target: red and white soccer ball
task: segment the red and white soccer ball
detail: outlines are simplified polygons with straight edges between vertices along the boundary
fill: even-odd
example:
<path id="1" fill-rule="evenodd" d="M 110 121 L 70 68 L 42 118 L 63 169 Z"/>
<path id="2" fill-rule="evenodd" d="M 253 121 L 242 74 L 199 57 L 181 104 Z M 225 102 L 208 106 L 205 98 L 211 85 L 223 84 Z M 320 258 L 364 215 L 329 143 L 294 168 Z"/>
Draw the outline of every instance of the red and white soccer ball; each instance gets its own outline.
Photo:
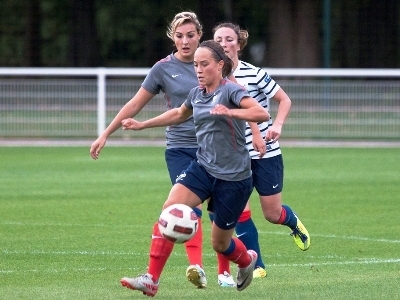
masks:
<path id="1" fill-rule="evenodd" d="M 163 237 L 172 242 L 180 244 L 188 241 L 194 236 L 197 231 L 198 227 L 198 219 L 196 214 L 193 209 L 186 205 L 182 204 L 173 204 L 162 211 L 158 221 L 159 230 Z"/>

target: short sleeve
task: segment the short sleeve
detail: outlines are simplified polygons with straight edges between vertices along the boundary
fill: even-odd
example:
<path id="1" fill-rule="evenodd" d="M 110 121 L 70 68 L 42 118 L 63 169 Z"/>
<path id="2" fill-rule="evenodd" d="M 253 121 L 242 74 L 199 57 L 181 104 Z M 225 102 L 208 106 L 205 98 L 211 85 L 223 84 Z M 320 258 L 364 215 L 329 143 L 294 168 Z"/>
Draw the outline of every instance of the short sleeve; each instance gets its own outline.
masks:
<path id="1" fill-rule="evenodd" d="M 230 89 L 230 101 L 234 103 L 236 106 L 240 107 L 240 103 L 242 99 L 246 97 L 250 97 L 250 95 L 246 89 L 238 84 L 233 83 L 229 86 L 233 86 Z"/>
<path id="2" fill-rule="evenodd" d="M 258 69 L 257 78 L 257 86 L 260 91 L 261 91 L 270 98 L 274 96 L 280 88 L 280 87 L 265 70 L 264 70 L 260 68 Z"/>
<path id="3" fill-rule="evenodd" d="M 196 91 L 198 91 L 198 88 L 196 87 L 192 89 L 189 93 L 184 103 L 187 108 L 192 109 L 193 109 L 192 101 L 194 101 L 195 95 L 197 95 Z"/>
<path id="4" fill-rule="evenodd" d="M 153 65 L 142 84 L 142 87 L 152 94 L 157 94 L 163 89 L 162 82 L 162 75 L 163 70 L 162 66 L 160 62 L 157 62 L 157 63 Z"/>

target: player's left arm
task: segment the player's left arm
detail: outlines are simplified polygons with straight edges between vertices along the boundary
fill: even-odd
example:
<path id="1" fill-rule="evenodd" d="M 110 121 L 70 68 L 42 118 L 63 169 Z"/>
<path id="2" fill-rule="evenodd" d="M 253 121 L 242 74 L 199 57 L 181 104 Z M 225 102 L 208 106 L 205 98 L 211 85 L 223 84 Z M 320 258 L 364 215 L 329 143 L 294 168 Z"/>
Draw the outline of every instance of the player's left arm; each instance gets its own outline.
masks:
<path id="1" fill-rule="evenodd" d="M 284 92 L 282 88 L 281 87 L 271 99 L 278 103 L 278 107 L 277 114 L 272 125 L 267 130 L 265 139 L 267 140 L 277 141 L 280 137 L 282 132 L 282 128 L 289 114 L 291 106 L 291 100 L 288 95 Z"/>
<path id="2" fill-rule="evenodd" d="M 124 130 L 142 130 L 147 128 L 162 127 L 178 124 L 183 122 L 191 116 L 193 112 L 192 108 L 188 108 L 184 102 L 180 107 L 171 109 L 163 113 L 156 117 L 147 120 L 142 122 L 140 122 L 132 118 L 125 119 L 121 122 Z"/>

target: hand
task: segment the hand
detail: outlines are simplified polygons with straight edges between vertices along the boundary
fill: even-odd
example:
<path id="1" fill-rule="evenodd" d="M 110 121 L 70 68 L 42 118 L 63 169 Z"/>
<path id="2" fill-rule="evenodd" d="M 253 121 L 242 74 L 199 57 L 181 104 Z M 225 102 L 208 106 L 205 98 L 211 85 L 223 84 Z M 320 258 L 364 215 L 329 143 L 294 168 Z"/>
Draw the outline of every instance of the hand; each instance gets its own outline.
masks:
<path id="1" fill-rule="evenodd" d="M 277 125 L 273 124 L 273 125 L 269 127 L 266 133 L 265 141 L 270 141 L 274 143 L 275 142 L 280 138 L 281 134 L 282 126 Z"/>
<path id="2" fill-rule="evenodd" d="M 129 118 L 121 121 L 122 126 L 123 130 L 139 130 L 143 129 L 142 122 L 136 121 L 135 119 Z"/>
<path id="3" fill-rule="evenodd" d="M 97 160 L 101 150 L 105 145 L 106 143 L 106 138 L 100 137 L 95 141 L 93 142 L 90 149 L 90 153 L 91 157 L 95 160 Z"/>
<path id="4" fill-rule="evenodd" d="M 221 104 L 216 104 L 214 108 L 210 110 L 210 114 L 218 115 L 222 115 L 226 116 L 231 117 L 231 114 L 230 109 L 225 106 Z"/>
<path id="5" fill-rule="evenodd" d="M 252 144 L 255 151 L 259 152 L 259 158 L 261 158 L 265 155 L 266 151 L 266 145 L 265 141 L 261 136 L 260 134 L 256 134 L 256 135 L 253 134 Z"/>

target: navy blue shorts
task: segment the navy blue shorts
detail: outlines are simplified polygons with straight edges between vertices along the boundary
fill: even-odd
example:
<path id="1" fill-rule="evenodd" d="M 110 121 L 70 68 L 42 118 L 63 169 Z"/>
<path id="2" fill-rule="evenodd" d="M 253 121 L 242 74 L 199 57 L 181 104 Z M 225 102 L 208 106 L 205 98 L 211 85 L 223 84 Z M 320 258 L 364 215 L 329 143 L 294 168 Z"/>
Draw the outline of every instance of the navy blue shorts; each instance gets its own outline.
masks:
<path id="1" fill-rule="evenodd" d="M 175 184 L 177 178 L 182 172 L 184 170 L 188 168 L 192 160 L 196 158 L 196 153 L 198 148 L 171 148 L 165 150 L 165 158 L 170 177 L 172 184 Z"/>
<path id="2" fill-rule="evenodd" d="M 253 175 L 253 184 L 257 191 L 260 196 L 268 196 L 277 194 L 281 192 L 283 188 L 284 169 L 282 155 L 278 155 L 273 157 L 261 159 L 252 159 L 251 164 Z"/>
<path id="3" fill-rule="evenodd" d="M 252 183 L 252 177 L 239 181 L 229 181 L 218 179 L 208 173 L 205 168 L 200 165 L 196 160 L 192 160 L 190 166 L 185 170 L 181 174 L 176 182 L 184 185 L 199 197 L 202 202 L 210 198 L 212 210 L 214 214 L 214 223 L 220 228 L 225 230 L 234 228 L 240 215 L 243 211 L 250 196 L 253 188 Z"/>

